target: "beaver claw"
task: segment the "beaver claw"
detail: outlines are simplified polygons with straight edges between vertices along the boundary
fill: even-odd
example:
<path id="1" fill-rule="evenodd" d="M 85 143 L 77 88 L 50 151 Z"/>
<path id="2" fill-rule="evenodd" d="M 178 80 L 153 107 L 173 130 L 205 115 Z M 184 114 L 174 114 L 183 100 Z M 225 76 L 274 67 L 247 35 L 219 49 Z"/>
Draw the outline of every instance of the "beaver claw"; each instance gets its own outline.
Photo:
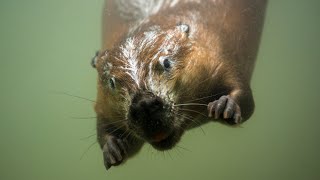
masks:
<path id="1" fill-rule="evenodd" d="M 233 125 L 235 124 L 239 124 L 242 122 L 241 111 L 239 105 L 229 96 L 221 96 L 218 100 L 211 102 L 208 105 L 208 109 L 209 113 L 208 115 L 209 117 L 213 117 L 214 115 L 214 119 L 218 119 L 220 118 L 226 120 L 226 122 Z"/>
<path id="2" fill-rule="evenodd" d="M 112 166 L 116 166 L 120 164 L 125 160 L 127 156 L 128 144 L 126 140 L 125 139 L 121 139 L 113 136 L 108 136 L 105 144 L 103 147 L 104 164 L 107 170 Z"/>

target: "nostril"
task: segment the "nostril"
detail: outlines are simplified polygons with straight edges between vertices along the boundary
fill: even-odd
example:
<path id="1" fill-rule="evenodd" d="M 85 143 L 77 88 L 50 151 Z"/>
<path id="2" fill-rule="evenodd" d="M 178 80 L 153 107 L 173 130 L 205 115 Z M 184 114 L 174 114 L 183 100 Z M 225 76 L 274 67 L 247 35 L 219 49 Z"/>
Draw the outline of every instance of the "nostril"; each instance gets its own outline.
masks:
<path id="1" fill-rule="evenodd" d="M 131 118 L 129 119 L 138 119 L 140 110 L 139 109 L 137 105 L 131 105 L 129 112 L 129 114 Z"/>
<path id="2" fill-rule="evenodd" d="M 163 110 L 163 105 L 162 104 L 157 102 L 158 103 L 156 103 L 152 106 L 150 108 L 150 113 L 152 113 L 159 112 Z"/>
<path id="3" fill-rule="evenodd" d="M 149 103 L 149 107 L 148 108 L 151 113 L 162 110 L 163 108 L 163 101 L 158 97 L 154 97 L 156 98 L 152 98 Z"/>
<path id="4" fill-rule="evenodd" d="M 138 104 L 139 107 L 144 108 L 148 107 L 148 103 L 147 100 L 141 100 Z"/>
<path id="5" fill-rule="evenodd" d="M 156 97 L 154 101 L 154 105 L 162 107 L 163 105 L 163 101 L 158 97 Z"/>

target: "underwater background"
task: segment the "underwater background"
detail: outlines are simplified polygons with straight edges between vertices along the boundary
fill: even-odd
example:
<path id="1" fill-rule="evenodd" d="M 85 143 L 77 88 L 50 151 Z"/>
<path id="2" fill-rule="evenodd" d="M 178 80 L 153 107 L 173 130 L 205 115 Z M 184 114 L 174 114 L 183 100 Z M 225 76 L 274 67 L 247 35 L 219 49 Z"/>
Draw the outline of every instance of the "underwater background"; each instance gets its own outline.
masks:
<path id="1" fill-rule="evenodd" d="M 103 0 L 30 0 L 26 1 L 10 0 L 0 0 L 0 160 L 0 180 L 7 180 L 83 180 L 89 179 L 136 180 L 192 179 L 210 180 L 214 179 L 261 180 L 305 179 L 312 180 L 320 179 L 320 75 L 319 71 L 320 63 L 320 0 L 270 0 L 267 12 L 264 31 L 252 83 L 252 87 L 256 104 L 255 114 L 240 128 L 230 128 L 217 123 L 210 123 L 202 127 L 204 132 L 199 128 L 187 132 L 182 138 L 181 147 L 168 152 L 158 152 L 148 145 L 136 156 L 123 165 L 106 172 L 103 163 L 102 154 L 95 137 L 95 115 L 92 102 L 62 94 L 66 93 L 94 100 L 96 96 L 96 70 L 91 68 L 90 59 L 101 46 L 101 19 Z"/>

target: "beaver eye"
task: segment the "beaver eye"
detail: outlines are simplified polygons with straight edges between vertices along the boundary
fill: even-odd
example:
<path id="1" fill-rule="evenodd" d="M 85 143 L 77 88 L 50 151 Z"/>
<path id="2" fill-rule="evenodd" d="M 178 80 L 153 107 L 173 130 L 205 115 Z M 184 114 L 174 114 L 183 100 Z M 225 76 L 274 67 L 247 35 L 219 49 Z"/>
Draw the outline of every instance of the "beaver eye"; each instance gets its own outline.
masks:
<path id="1" fill-rule="evenodd" d="M 161 64 L 165 71 L 170 71 L 172 68 L 173 64 L 173 60 L 171 58 L 167 57 L 160 57 L 159 61 L 160 59 L 160 64 Z"/>
<path id="2" fill-rule="evenodd" d="M 163 64 L 164 68 L 166 69 L 170 69 L 171 67 L 171 63 L 169 59 L 164 59 Z"/>
<path id="3" fill-rule="evenodd" d="M 116 89 L 115 88 L 115 78 L 113 77 L 112 76 L 109 80 L 109 85 L 112 90 Z"/>

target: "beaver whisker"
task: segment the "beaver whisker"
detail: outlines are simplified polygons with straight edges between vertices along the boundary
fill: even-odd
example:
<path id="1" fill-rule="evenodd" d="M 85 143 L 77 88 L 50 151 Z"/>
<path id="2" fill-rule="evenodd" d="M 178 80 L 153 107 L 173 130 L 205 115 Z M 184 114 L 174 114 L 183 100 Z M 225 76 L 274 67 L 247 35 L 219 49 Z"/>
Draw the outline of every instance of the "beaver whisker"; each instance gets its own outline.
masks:
<path id="1" fill-rule="evenodd" d="M 189 116 L 189 117 L 183 114 L 175 113 L 176 116 L 177 114 L 177 116 L 182 118 L 182 120 L 185 119 L 189 120 L 198 125 L 200 125 L 200 123 L 194 120 L 193 117 Z M 184 121 L 179 121 L 182 122 Z"/>
<path id="2" fill-rule="evenodd" d="M 97 143 L 99 142 L 96 141 L 91 144 L 89 146 L 84 152 L 81 156 L 80 159 L 81 160 L 82 160 L 85 154 Z"/>
<path id="3" fill-rule="evenodd" d="M 173 105 L 174 107 L 183 106 L 207 106 L 205 107 L 209 106 L 207 104 L 193 103 L 188 103 L 184 104 L 177 104 Z"/>
<path id="4" fill-rule="evenodd" d="M 191 118 L 195 118 L 193 116 L 185 114 L 181 114 L 177 112 L 179 111 L 175 112 L 172 113 L 177 113 L 179 115 Z"/>
<path id="5" fill-rule="evenodd" d="M 132 130 L 131 132 L 128 128 L 125 132 L 124 134 L 123 132 L 123 136 L 126 132 L 128 134 L 123 138 L 126 139 L 132 134 Z M 122 138 L 122 135 L 121 136 Z"/>
<path id="6" fill-rule="evenodd" d="M 180 116 L 179 115 L 184 118 L 191 121 L 196 124 L 198 125 L 202 125 L 201 124 L 198 120 L 197 122 L 196 120 L 189 117 L 185 116 L 181 114 L 176 114 L 176 115 Z M 201 127 L 200 126 L 200 128 L 201 128 Z"/>
<path id="7" fill-rule="evenodd" d="M 194 117 L 190 115 L 178 113 L 179 112 L 173 112 L 174 114 L 179 116 L 183 118 L 187 118 L 191 120 L 192 119 L 194 119 Z"/>
<path id="8" fill-rule="evenodd" d="M 125 119 L 124 119 L 122 120 L 114 121 L 106 124 L 104 125 L 109 125 L 119 123 L 121 123 L 129 120 Z"/>
<path id="9" fill-rule="evenodd" d="M 177 155 L 178 156 L 181 158 L 182 156 L 183 158 L 183 153 L 178 149 L 180 148 L 175 148 L 173 149 Z"/>
<path id="10" fill-rule="evenodd" d="M 127 118 L 122 115 L 114 115 L 113 118 L 114 120 L 119 121 L 127 119 Z M 116 121 L 112 121 L 110 122 L 114 122 Z"/>
<path id="11" fill-rule="evenodd" d="M 205 132 L 204 130 L 200 125 L 202 124 L 195 119 L 191 119 L 194 117 L 190 116 L 188 117 L 187 115 L 183 115 L 178 113 L 175 113 L 175 115 L 179 116 L 188 120 L 189 120 L 199 126 L 199 127 L 202 131 L 205 136 Z M 184 129 L 181 127 L 180 127 L 180 128 Z"/>
<path id="12" fill-rule="evenodd" d="M 192 117 L 190 115 L 189 118 L 187 116 L 187 115 L 180 114 L 176 112 L 173 112 L 173 114 L 177 116 L 178 118 L 182 118 L 180 119 L 176 119 L 181 123 L 183 123 L 183 119 L 186 118 L 186 119 L 190 119 L 191 121 Z M 180 127 L 181 129 L 183 128 L 181 127 Z"/>
<path id="13" fill-rule="evenodd" d="M 224 91 L 219 93 L 218 93 L 208 96 L 198 98 L 184 102 L 185 103 L 193 102 L 196 101 L 205 99 L 213 97 L 224 94 L 228 91 Z"/>
<path id="14" fill-rule="evenodd" d="M 119 130 L 124 127 L 126 126 L 126 124 L 122 124 L 122 125 L 113 130 L 114 131 L 109 132 L 108 131 L 113 129 L 115 127 L 106 128 L 106 132 L 108 132 L 110 134 L 112 134 L 118 130 Z"/>
<path id="15" fill-rule="evenodd" d="M 166 151 L 168 154 L 171 160 L 173 160 L 172 155 L 171 157 L 170 151 Z"/>
<path id="16" fill-rule="evenodd" d="M 187 148 L 183 147 L 179 145 L 176 145 L 176 147 L 189 152 L 193 152 Z"/>
<path id="17" fill-rule="evenodd" d="M 181 108 L 180 109 L 180 110 L 185 111 L 194 112 L 207 118 L 208 116 L 198 111 L 189 109 Z"/>
<path id="18" fill-rule="evenodd" d="M 130 131 L 131 130 L 127 129 L 120 135 L 120 138 L 123 138 L 124 135 L 127 134 L 126 136 L 127 137 L 123 139 L 125 139 L 129 136 L 127 135 L 130 134 Z"/>
<path id="19" fill-rule="evenodd" d="M 94 116 L 96 117 L 69 117 L 72 119 L 96 119 L 98 117 Z"/>
<path id="20" fill-rule="evenodd" d="M 92 134 L 86 137 L 79 139 L 81 140 L 85 140 L 97 135 L 95 132 L 94 134 Z"/>
<path id="21" fill-rule="evenodd" d="M 131 126 L 127 129 L 131 132 L 126 136 L 126 138 L 130 136 L 131 135 L 136 136 L 134 137 L 139 137 L 139 132 L 138 134 L 139 131 L 136 127 L 132 126 Z M 133 139 L 135 141 L 133 142 L 137 142 L 137 138 Z"/>
<path id="22" fill-rule="evenodd" d="M 52 93 L 61 95 L 65 95 L 71 97 L 78 98 L 84 100 L 85 100 L 96 103 L 97 102 L 88 98 L 82 97 L 77 95 L 73 95 L 65 92 L 53 91 L 52 92 Z"/>

